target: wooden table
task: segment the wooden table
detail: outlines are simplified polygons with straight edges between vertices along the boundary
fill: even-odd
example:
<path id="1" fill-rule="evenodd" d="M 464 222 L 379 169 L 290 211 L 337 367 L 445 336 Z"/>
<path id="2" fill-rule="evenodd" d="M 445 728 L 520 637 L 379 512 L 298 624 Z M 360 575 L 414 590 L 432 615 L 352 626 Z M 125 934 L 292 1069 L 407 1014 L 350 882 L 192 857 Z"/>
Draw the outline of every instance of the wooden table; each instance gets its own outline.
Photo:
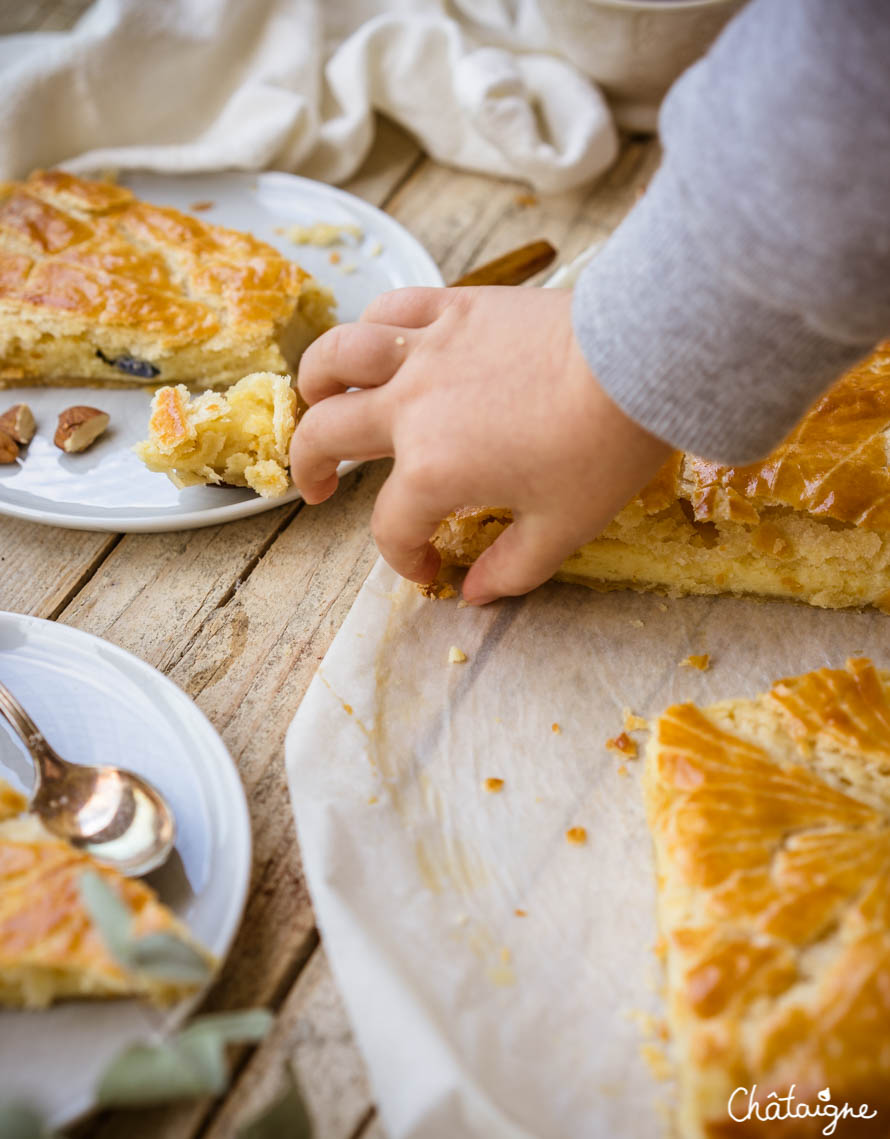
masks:
<path id="1" fill-rule="evenodd" d="M 122 646 L 167 674 L 188 693 L 216 727 L 237 762 L 249 801 L 254 841 L 254 864 L 247 909 L 234 947 L 204 1006 L 207 1011 L 264 1005 L 277 1013 L 277 1025 L 261 1047 L 238 1055 L 227 1096 L 164 1109 L 105 1113 L 76 1130 L 82 1139 L 228 1139 L 276 1093 L 286 1059 L 292 1062 L 316 1125 L 318 1139 L 383 1139 L 364 1070 L 318 936 L 302 872 L 283 763 L 284 734 L 309 683 L 377 555 L 368 529 L 372 505 L 390 465 L 383 461 L 366 465 L 346 478 L 334 499 L 316 508 L 293 504 L 229 525 L 156 535 L 114 535 L 61 530 L 0 518 L 0 608 L 65 622 Z M 347 189 L 390 213 L 427 247 L 448 280 L 531 239 L 548 238 L 566 261 L 613 229 L 658 165 L 657 145 L 651 140 L 626 140 L 616 166 L 593 186 L 537 200 L 518 184 L 450 170 L 426 158 L 416 144 L 390 123 L 381 122 L 373 152 Z M 86 5 L 85 0 L 23 0 L 0 14 L 0 32 L 67 29 Z"/>

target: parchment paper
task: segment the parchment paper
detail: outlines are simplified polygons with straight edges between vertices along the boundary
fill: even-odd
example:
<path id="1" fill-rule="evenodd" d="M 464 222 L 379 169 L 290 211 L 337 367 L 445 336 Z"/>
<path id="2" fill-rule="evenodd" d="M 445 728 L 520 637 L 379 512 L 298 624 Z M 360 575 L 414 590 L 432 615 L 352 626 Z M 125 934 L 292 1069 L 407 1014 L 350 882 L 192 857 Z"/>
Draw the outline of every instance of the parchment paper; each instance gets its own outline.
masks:
<path id="1" fill-rule="evenodd" d="M 641 1052 L 646 1047 L 645 1013 L 660 1014 L 652 861 L 640 790 L 641 759 L 624 762 L 603 744 L 622 730 L 623 707 L 650 718 L 677 700 L 708 701 L 760 693 L 775 679 L 864 654 L 887 666 L 888 618 L 879 614 L 823 611 L 794 603 L 597 593 L 577 586 L 549 584 L 528 597 L 477 609 L 429 600 L 379 562 L 364 587 L 312 684 L 287 736 L 287 763 L 303 859 L 325 945 L 367 1063 L 389 1139 L 650 1139 L 666 1133 L 670 1086 L 659 1082 Z M 677 666 L 689 653 L 711 653 L 712 668 L 704 673 Z M 578 825 L 588 831 L 585 845 L 570 845 L 564 832 Z M 463 664 L 447 663 L 452 644 L 468 655 Z M 499 793 L 484 790 L 487 777 L 505 780 Z"/>

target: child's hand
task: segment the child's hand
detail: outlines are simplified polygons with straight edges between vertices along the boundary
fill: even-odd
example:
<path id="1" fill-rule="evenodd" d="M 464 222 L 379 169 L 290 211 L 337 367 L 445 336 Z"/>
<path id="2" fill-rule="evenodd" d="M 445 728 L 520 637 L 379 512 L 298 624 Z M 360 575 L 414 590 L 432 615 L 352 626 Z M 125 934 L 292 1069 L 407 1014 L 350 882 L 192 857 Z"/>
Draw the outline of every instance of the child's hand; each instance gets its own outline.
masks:
<path id="1" fill-rule="evenodd" d="M 497 506 L 510 507 L 516 520 L 471 569 L 464 582 L 463 597 L 476 604 L 528 591 L 549 578 L 568 555 L 599 532 L 656 471 L 671 449 L 628 418 L 600 389 L 575 341 L 570 320 L 571 295 L 568 291 L 494 287 L 465 289 L 409 288 L 382 295 L 369 306 L 359 322 L 338 326 L 314 342 L 303 356 L 297 384 L 309 406 L 290 445 L 292 476 L 308 503 L 320 503 L 337 489 L 336 465 L 342 460 L 395 456 L 394 469 L 378 495 L 371 526 L 381 555 L 404 577 L 426 584 L 434 578 L 440 561 L 429 540 L 440 521 L 456 507 Z"/>

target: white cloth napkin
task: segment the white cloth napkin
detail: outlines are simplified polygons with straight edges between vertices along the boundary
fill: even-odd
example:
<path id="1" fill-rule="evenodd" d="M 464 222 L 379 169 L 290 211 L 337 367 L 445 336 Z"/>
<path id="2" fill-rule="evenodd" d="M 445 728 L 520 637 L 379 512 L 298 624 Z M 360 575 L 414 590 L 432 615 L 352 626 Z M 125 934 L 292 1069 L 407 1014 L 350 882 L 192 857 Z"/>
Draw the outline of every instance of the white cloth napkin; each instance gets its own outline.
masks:
<path id="1" fill-rule="evenodd" d="M 33 168 L 59 164 L 80 172 L 109 166 L 175 172 L 276 167 L 337 183 L 355 172 L 373 142 L 374 110 L 384 112 L 413 133 L 432 157 L 467 169 L 522 179 L 541 191 L 559 191 L 594 177 L 609 165 L 616 153 L 616 133 L 602 94 L 570 64 L 550 53 L 546 30 L 532 0 L 97 0 L 71 32 L 0 37 L 0 177 L 20 177 Z"/>

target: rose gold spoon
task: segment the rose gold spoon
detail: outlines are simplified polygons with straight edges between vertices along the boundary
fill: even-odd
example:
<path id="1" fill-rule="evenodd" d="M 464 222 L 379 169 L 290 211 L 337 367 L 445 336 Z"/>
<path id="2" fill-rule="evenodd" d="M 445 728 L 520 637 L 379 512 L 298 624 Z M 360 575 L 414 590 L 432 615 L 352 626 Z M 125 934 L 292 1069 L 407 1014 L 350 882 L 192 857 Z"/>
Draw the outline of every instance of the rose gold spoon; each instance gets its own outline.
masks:
<path id="1" fill-rule="evenodd" d="M 71 763 L 58 755 L 11 692 L 0 682 L 0 711 L 28 751 L 35 764 L 36 778 L 29 811 L 37 816 L 49 831 L 87 852 L 96 859 L 127 876 L 140 876 L 161 865 L 173 849 L 176 833 L 172 811 L 163 796 L 149 783 L 131 772 L 111 766 L 94 767 Z"/>

